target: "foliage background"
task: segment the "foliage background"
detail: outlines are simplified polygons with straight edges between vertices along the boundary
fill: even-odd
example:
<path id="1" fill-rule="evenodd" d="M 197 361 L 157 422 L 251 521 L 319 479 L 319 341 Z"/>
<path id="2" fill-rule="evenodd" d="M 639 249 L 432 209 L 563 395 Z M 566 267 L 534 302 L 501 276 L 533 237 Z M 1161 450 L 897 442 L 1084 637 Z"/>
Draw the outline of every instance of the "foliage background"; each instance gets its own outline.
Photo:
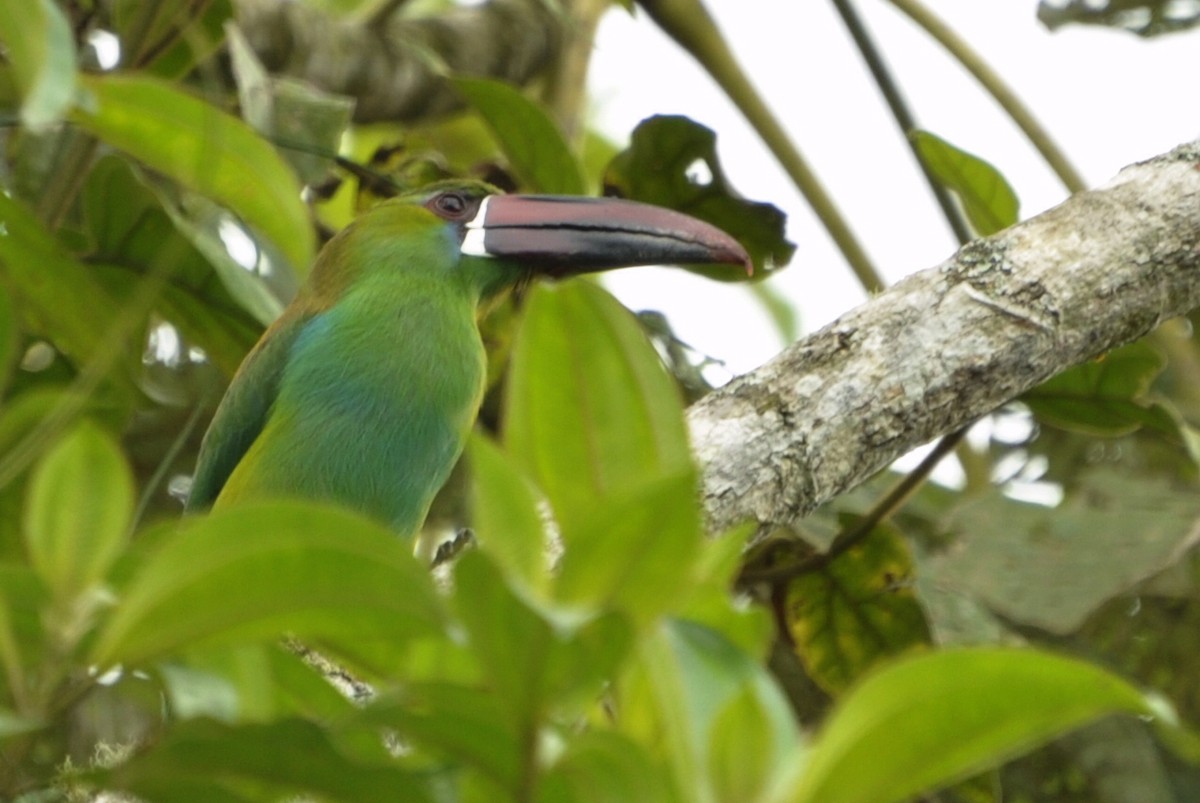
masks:
<path id="1" fill-rule="evenodd" d="M 534 289 L 484 322 L 497 379 L 465 472 L 446 494 L 437 524 L 472 524 L 478 544 L 453 560 L 441 585 L 388 532 L 344 512 L 282 502 L 178 522 L 178 499 L 206 418 L 240 358 L 298 283 L 319 241 L 377 195 L 449 173 L 479 173 L 518 189 L 569 192 L 608 189 L 701 213 L 745 239 L 761 270 L 791 256 L 775 208 L 739 198 L 711 150 L 712 133 L 683 118 L 660 117 L 639 127 L 623 151 L 582 127 L 583 71 L 569 69 L 605 3 L 548 7 L 497 0 L 466 12 L 433 4 L 292 4 L 326 35 L 389 25 L 437 91 L 461 99 L 463 111 L 363 125 L 364 98 L 355 106 L 280 69 L 250 19 L 270 3 L 0 2 L 7 128 L 0 214 L 0 356 L 5 390 L 0 415 L 0 794 L 30 801 L 119 790 L 152 800 L 264 800 L 300 793 L 330 800 L 902 800 L 918 794 L 949 800 L 1195 800 L 1195 593 L 1196 355 L 1189 322 L 1174 321 L 1148 339 L 1066 372 L 998 414 L 1017 420 L 1020 436 L 957 452 L 968 480 L 961 492 L 925 486 L 895 510 L 886 474 L 819 510 L 801 530 L 705 536 L 680 410 L 704 391 L 703 357 L 677 341 L 661 317 L 634 317 L 590 282 Z M 909 132 L 914 147 L 964 239 L 1016 222 L 1012 189 L 995 167 L 933 134 Z M 527 88 L 446 73 L 455 37 L 474 20 L 552 34 Z M 752 106 L 698 5 L 678 0 L 638 6 L 712 70 L 741 105 Z M 839 216 L 782 131 L 764 135 L 824 221 Z M 1037 478 L 1063 489 L 1055 507 L 1018 502 L 1004 490 L 1019 478 Z M 120 43 L 120 69 L 104 70 L 88 41 L 106 30 Z M 786 330 L 791 311 L 767 283 L 753 285 L 766 313 Z M 864 285 L 879 281 L 851 237 L 837 240 Z M 552 509 L 562 549 L 552 572 L 541 504 Z M 704 159 L 713 181 L 688 178 L 696 158 Z M 1073 10 L 1078 23 L 1097 17 L 1092 6 Z"/>

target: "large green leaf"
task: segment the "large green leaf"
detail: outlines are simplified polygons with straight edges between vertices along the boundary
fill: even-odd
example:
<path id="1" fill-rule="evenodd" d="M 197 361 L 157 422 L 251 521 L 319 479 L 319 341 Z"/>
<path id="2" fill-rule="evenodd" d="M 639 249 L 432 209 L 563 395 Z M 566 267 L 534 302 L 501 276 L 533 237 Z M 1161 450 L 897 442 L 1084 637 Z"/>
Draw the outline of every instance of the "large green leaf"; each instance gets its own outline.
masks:
<path id="1" fill-rule="evenodd" d="M 270 723 L 233 726 L 201 719 L 175 724 L 161 742 L 99 777 L 104 787 L 128 791 L 143 799 L 203 803 L 227 800 L 278 800 L 298 797 L 353 803 L 381 798 L 417 802 L 435 800 L 427 775 L 402 768 L 394 763 L 363 762 L 341 750 L 327 730 L 307 720 L 289 719 Z"/>
<path id="2" fill-rule="evenodd" d="M 333 645 L 342 654 L 365 660 L 394 644 L 397 649 L 414 637 L 441 632 L 437 597 L 427 571 L 414 560 L 407 546 L 384 528 L 340 510 L 307 504 L 250 505 L 187 521 L 176 532 L 160 538 L 136 567 L 121 593 L 118 604 L 94 646 L 91 662 L 101 666 L 145 663 L 199 643 L 223 644 L 276 638 L 285 631 Z"/>
<path id="3" fill-rule="evenodd" d="M 798 736 L 789 706 L 767 672 L 756 660 L 712 629 L 690 621 L 664 621 L 657 632 L 640 642 L 637 662 L 619 688 L 622 705 L 619 726 L 650 750 L 656 759 L 669 767 L 681 800 L 713 800 L 718 791 L 729 795 L 736 789 L 754 785 L 750 779 L 730 767 L 735 747 L 716 729 L 745 725 L 745 719 L 754 719 L 757 731 L 752 744 L 761 778 L 771 777 L 782 769 L 782 762 L 796 752 Z"/>
<path id="4" fill-rule="evenodd" d="M 1056 427 L 1086 434 L 1111 437 L 1130 433 L 1145 425 L 1168 434 L 1176 434 L 1179 429 L 1169 412 L 1161 406 L 1153 405 L 1145 398 L 1150 386 L 1166 365 L 1166 360 L 1152 344 L 1142 340 L 1111 351 L 1101 358 L 1076 365 L 1063 371 L 1022 395 L 1020 400 L 1028 405 L 1040 421 Z"/>
<path id="5" fill-rule="evenodd" d="M 40 130 L 57 123 L 66 113 L 73 99 L 75 88 L 75 51 L 73 35 L 68 21 L 53 0 L 0 0 L 0 39 L 3 43 L 6 57 L 23 97 L 20 114 L 22 122 L 31 129 Z"/>
<path id="6" fill-rule="evenodd" d="M 958 196 L 972 228 L 981 236 L 988 236 L 1018 222 L 1019 204 L 1015 193 L 1002 174 L 993 166 L 979 157 L 959 149 L 929 132 L 915 131 L 910 135 L 922 161 L 935 178 Z"/>
<path id="7" fill-rule="evenodd" d="M 488 776 L 504 789 L 517 789 L 520 783 L 525 749 L 519 727 L 497 689 L 481 689 L 455 684 L 435 682 L 406 686 L 402 691 L 374 702 L 361 713 L 361 721 L 392 728 L 410 747 L 466 765 Z"/>
<path id="8" fill-rule="evenodd" d="M 1057 508 L 1020 502 L 997 492 L 968 499 L 949 514 L 944 526 L 955 536 L 955 548 L 923 559 L 921 570 L 942 588 L 980 601 L 1005 618 L 1061 634 L 1073 632 L 1100 605 L 1180 560 L 1200 537 L 1194 488 L 1179 489 L 1164 480 L 1137 476 L 1101 466 L 1087 470 L 1076 478 L 1077 485 Z"/>
<path id="9" fill-rule="evenodd" d="M 25 529 L 31 563 L 60 600 L 69 600 L 86 591 L 102 579 L 126 543 L 134 502 L 134 485 L 131 472 L 120 449 L 110 436 L 94 424 L 84 421 L 65 436 L 39 462 L 32 475 L 26 507 Z"/>
<path id="10" fill-rule="evenodd" d="M 643 746 L 617 732 L 597 729 L 590 729 L 573 737 L 554 765 L 539 778 L 537 803 L 665 803 L 675 801 L 662 767 L 651 762 L 648 753 Z"/>
<path id="11" fill-rule="evenodd" d="M 603 290 L 583 280 L 552 287 L 538 285 L 530 295 L 514 347 L 506 401 L 504 441 L 515 461 L 546 493 L 567 538 L 609 499 L 659 479 L 677 476 L 689 469 L 690 457 L 678 393 L 631 314 Z"/>
<path id="12" fill-rule="evenodd" d="M 555 124 L 544 110 L 512 86 L 499 81 L 481 78 L 454 78 L 453 82 L 456 89 L 480 115 L 487 124 L 516 173 L 532 191 L 578 195 L 587 192 L 578 163 Z"/>
<path id="13" fill-rule="evenodd" d="M 535 490 L 526 478 L 521 475 L 498 447 L 484 436 L 476 434 L 469 443 L 468 454 L 472 477 L 472 493 L 473 529 L 478 539 L 508 575 L 533 590 L 545 590 L 550 578 L 547 556 L 548 541 Z"/>
<path id="14" fill-rule="evenodd" d="M 911 587 L 913 568 L 906 544 L 899 532 L 889 526 L 879 526 L 864 540 L 819 570 L 801 575 L 787 586 L 786 615 L 798 656 L 814 680 L 831 694 L 840 692 L 872 666 L 907 649 L 929 643 L 929 634 L 920 606 Z M 843 515 L 841 524 L 851 526 L 856 518 Z"/>
<path id="15" fill-rule="evenodd" d="M 1147 717 L 1161 715 L 1159 708 L 1122 679 L 1090 663 L 1034 651 L 984 648 L 947 650 L 903 660 L 873 674 L 840 701 L 806 757 L 794 764 L 798 779 L 778 798 L 796 803 L 891 803 L 961 780 L 1108 713 L 1124 712 Z"/>
<path id="16" fill-rule="evenodd" d="M 620 609 L 640 622 L 647 622 L 665 611 L 673 610 L 691 589 L 703 539 L 694 474 L 690 469 L 677 476 L 647 484 L 631 495 L 611 498 L 607 504 L 594 510 L 569 536 L 556 579 L 556 596 L 568 604 Z"/>
<path id="17" fill-rule="evenodd" d="M 623 616 L 611 614 L 588 618 L 558 610 L 552 618 L 520 598 L 506 585 L 499 571 L 482 552 L 469 552 L 461 557 L 455 567 L 456 609 L 480 666 L 484 667 L 487 681 L 513 723 L 523 729 L 533 726 L 550 706 L 572 705 L 597 693 L 629 648 L 632 632 Z"/>
<path id="18" fill-rule="evenodd" d="M 71 116 L 77 124 L 183 185 L 224 205 L 273 242 L 297 273 L 306 272 L 314 250 L 314 235 L 295 175 L 272 147 L 244 123 L 207 102 L 163 82 L 143 76 L 105 75 L 83 79 L 88 95 Z"/>
<path id="19" fill-rule="evenodd" d="M 796 248 L 785 236 L 785 215 L 773 205 L 745 200 L 733 189 L 725 175 L 716 154 L 716 136 L 712 130 L 682 116 L 656 116 L 643 121 L 632 134 L 629 147 L 614 158 L 605 172 L 604 182 L 607 193 L 678 210 L 716 225 L 737 239 L 751 255 L 758 277 L 788 264 Z M 746 279 L 743 271 L 727 266 L 692 266 L 691 270 L 713 278 L 731 281 Z"/>

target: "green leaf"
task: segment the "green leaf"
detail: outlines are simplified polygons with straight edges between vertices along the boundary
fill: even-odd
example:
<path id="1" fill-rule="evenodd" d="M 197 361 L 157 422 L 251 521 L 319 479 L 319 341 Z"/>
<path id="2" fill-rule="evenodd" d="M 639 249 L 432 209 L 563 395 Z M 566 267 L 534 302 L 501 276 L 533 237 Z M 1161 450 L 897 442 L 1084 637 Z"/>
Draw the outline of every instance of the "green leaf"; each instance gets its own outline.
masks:
<path id="1" fill-rule="evenodd" d="M 302 639 L 322 641 L 346 657 L 369 662 L 377 651 L 398 648 L 414 637 L 440 633 L 439 603 L 427 571 L 414 560 L 407 546 L 385 528 L 340 510 L 308 504 L 247 506 L 185 521 L 178 532 L 155 542 L 129 580 L 112 615 L 95 644 L 91 662 L 104 667 L 119 663 L 138 665 L 198 644 L 224 644 L 275 639 L 286 630 Z"/>
<path id="2" fill-rule="evenodd" d="M 924 165 L 937 180 L 957 195 L 972 227 L 979 236 L 989 236 L 1016 223 L 1019 218 L 1019 203 L 1015 193 L 1001 173 L 989 163 L 978 157 L 959 149 L 929 132 L 913 131 L 910 136 Z"/>
<path id="3" fill-rule="evenodd" d="M 908 649 L 930 643 L 924 615 L 911 586 L 914 570 L 907 546 L 897 529 L 884 525 L 876 527 L 867 538 L 818 571 L 799 576 L 788 586 L 785 605 L 786 617 L 799 658 L 814 681 L 829 693 L 837 694 L 873 666 Z M 857 517 L 842 516 L 842 527 L 852 526 Z"/>
<path id="4" fill-rule="evenodd" d="M 539 192 L 580 195 L 587 191 L 578 163 L 555 124 L 544 110 L 512 86 L 496 80 L 477 78 L 453 78 L 456 89 L 479 114 L 487 124 L 516 173 L 531 190 Z"/>
<path id="5" fill-rule="evenodd" d="M 535 489 L 511 464 L 504 453 L 490 440 L 475 433 L 468 444 L 468 457 L 473 480 L 472 491 L 473 531 L 480 542 L 508 575 L 533 590 L 544 590 L 549 582 L 547 559 L 548 543 Z"/>
<path id="6" fill-rule="evenodd" d="M 690 454 L 677 390 L 631 314 L 603 290 L 583 280 L 552 287 L 539 285 L 530 293 L 523 320 L 515 340 L 505 406 L 504 443 L 515 461 L 545 492 L 566 537 L 584 525 L 593 512 L 610 500 L 657 479 L 675 477 L 690 469 Z"/>
<path id="7" fill-rule="evenodd" d="M 921 568 L 938 586 L 981 601 L 1004 618 L 1064 635 L 1075 631 L 1098 606 L 1180 560 L 1199 538 L 1194 488 L 1176 488 L 1167 480 L 1134 476 L 1125 471 L 1100 466 L 1086 470 L 1075 479 L 1076 485 L 1057 508 L 1020 502 L 996 492 L 966 500 L 949 514 L 944 526 L 955 536 L 955 548 L 924 559 Z"/>
<path id="8" fill-rule="evenodd" d="M 166 79 L 182 79 L 198 64 L 217 51 L 224 39 L 224 25 L 232 16 L 232 0 L 206 0 L 199 4 L 185 0 L 157 0 L 152 22 L 143 29 L 141 53 L 128 54 L 122 59 L 127 65 L 135 58 L 139 68 Z M 123 43 L 129 40 L 131 25 L 140 24 L 135 18 L 146 13 L 145 3 L 140 0 L 121 0 L 114 5 L 113 13 L 117 35 Z"/>
<path id="9" fill-rule="evenodd" d="M 48 642 L 45 629 L 46 612 L 50 605 L 47 589 L 32 569 L 26 566 L 0 563 L 0 663 L 8 678 L 25 678 L 29 667 L 34 667 L 41 661 Z M 4 699 L 11 700 L 18 690 L 6 684 L 0 686 Z"/>
<path id="10" fill-rule="evenodd" d="M 13 304 L 14 300 L 6 288 L 0 286 L 0 393 L 4 392 L 18 359 L 18 352 L 21 345 L 17 314 Z"/>
<path id="11" fill-rule="evenodd" d="M 736 803 L 757 800 L 771 779 L 772 766 L 770 721 L 761 701 L 748 687 L 726 702 L 724 708 L 717 714 L 710 734 L 709 753 L 709 768 L 717 800 Z"/>
<path id="12" fill-rule="evenodd" d="M 330 732 L 307 720 L 291 719 L 271 723 L 231 726 L 205 719 L 173 724 L 163 741 L 99 777 L 106 788 L 125 790 L 143 799 L 203 803 L 215 800 L 270 800 L 317 796 L 323 800 L 354 802 L 377 799 L 384 789 L 387 799 L 418 802 L 435 800 L 427 775 L 403 769 L 397 765 L 357 760 L 339 749 Z"/>
<path id="13" fill-rule="evenodd" d="M 232 256 L 225 245 L 222 236 L 222 227 L 230 221 L 228 214 L 220 207 L 201 195 L 184 193 L 177 198 L 165 191 L 159 194 L 162 207 L 179 233 L 204 257 L 236 303 L 264 327 L 278 318 L 284 306 L 281 297 L 289 297 L 294 291 L 291 272 L 280 272 L 286 275 L 272 274 L 286 286 L 279 293 L 267 284 L 261 274 L 248 270 Z"/>
<path id="14" fill-rule="evenodd" d="M 94 273 L 113 297 L 125 300 L 133 297 L 145 277 L 163 277 L 166 281 L 156 302 L 157 313 L 177 328 L 190 345 L 198 345 L 227 376 L 231 376 L 262 332 L 262 325 L 271 322 L 281 306 L 266 291 L 260 279 L 234 263 L 214 232 L 212 247 L 218 261 L 213 265 L 182 232 L 163 207 L 170 201 L 155 194 L 125 158 L 111 154 L 99 160 L 91 170 L 81 198 L 87 231 L 94 243 L 90 256 Z M 227 285 L 240 289 L 244 282 L 250 289 L 236 298 L 227 287 L 225 272 L 235 273 Z M 262 296 L 269 299 L 268 304 L 258 304 Z M 112 203 L 112 198 L 122 198 L 121 204 Z"/>
<path id="15" fill-rule="evenodd" d="M 765 716 L 760 722 L 762 729 L 753 747 L 762 752 L 753 759 L 772 774 L 781 770 L 783 761 L 795 752 L 798 737 L 790 708 L 766 670 L 751 656 L 711 629 L 690 621 L 676 620 L 663 622 L 658 632 L 641 641 L 635 670 L 625 678 L 617 696 L 623 703 L 619 722 L 621 729 L 652 750 L 655 757 L 669 766 L 682 800 L 713 800 L 716 786 L 734 782 L 727 763 L 734 758 L 724 753 L 718 757 L 711 752 L 714 745 L 723 751 L 732 747 L 716 734 L 717 727 L 729 724 L 725 715 L 731 706 L 744 705 L 748 694 Z"/>
<path id="16" fill-rule="evenodd" d="M 783 798 L 797 803 L 891 803 L 961 780 L 1108 713 L 1124 712 L 1142 716 L 1158 716 L 1157 706 L 1119 677 L 1082 661 L 1029 650 L 983 648 L 942 651 L 901 660 L 870 676 L 840 701 L 804 761 L 795 764 L 799 777 Z"/>
<path id="17" fill-rule="evenodd" d="M 556 580 L 556 597 L 568 604 L 620 609 L 640 622 L 648 622 L 663 612 L 673 610 L 694 584 L 696 561 L 703 541 L 702 524 L 696 501 L 696 480 L 690 469 L 677 476 L 646 485 L 633 495 L 612 498 L 594 510 L 567 539 Z"/>
<path id="18" fill-rule="evenodd" d="M 630 646 L 631 632 L 623 617 L 613 614 L 588 619 L 560 612 L 555 623 L 518 596 L 504 583 L 503 576 L 481 551 L 464 553 L 455 566 L 455 606 L 480 666 L 484 667 L 490 686 L 514 722 L 526 727 L 550 704 L 565 705 L 574 704 L 580 694 L 587 698 L 596 693 Z"/>
<path id="19" fill-rule="evenodd" d="M 374 702 L 360 715 L 363 722 L 395 729 L 398 736 L 416 749 L 463 763 L 488 776 L 505 789 L 516 789 L 520 785 L 524 747 L 518 726 L 496 690 L 475 688 L 449 683 L 426 683 L 407 686 L 400 692 Z"/>
<path id="20" fill-rule="evenodd" d="M 75 90 L 75 48 L 70 24 L 53 0 L 0 0 L 0 39 L 3 43 L 6 57 L 23 97 L 20 114 L 22 123 L 33 131 L 44 130 L 60 121 L 70 107 Z"/>
<path id="21" fill-rule="evenodd" d="M 28 492 L 25 528 L 31 563 L 60 600 L 72 599 L 91 588 L 102 579 L 126 543 L 134 502 L 134 487 L 132 474 L 118 445 L 96 425 L 85 421 L 65 436 L 43 457 L 34 470 Z"/>
<path id="22" fill-rule="evenodd" d="M 11 737 L 27 734 L 41 729 L 45 725 L 19 715 L 13 712 L 0 707 L 0 742 Z"/>
<path id="23" fill-rule="evenodd" d="M 338 152 L 342 136 L 351 121 L 354 102 L 351 98 L 322 91 L 303 81 L 271 76 L 265 69 L 239 29 L 231 26 L 228 43 L 243 118 L 262 135 L 279 146 L 283 155 L 306 184 L 316 183 L 327 175 Z"/>
<path id="24" fill-rule="evenodd" d="M 1150 386 L 1166 366 L 1166 359 L 1151 343 L 1141 340 L 1114 350 L 1099 358 L 1070 367 L 1020 396 L 1041 422 L 1063 429 L 1095 436 L 1112 437 L 1127 434 L 1145 426 L 1170 435 L 1178 431 L 1177 424 L 1164 407 L 1150 404 L 1145 398 Z"/>
<path id="25" fill-rule="evenodd" d="M 121 323 L 121 310 L 107 295 L 86 266 L 75 260 L 24 206 L 14 199 L 0 192 L 0 270 L 18 299 L 17 307 L 26 326 L 35 334 L 42 336 L 81 365 L 92 359 L 112 359 L 123 350 L 113 339 Z"/>
<path id="26" fill-rule="evenodd" d="M 796 246 L 785 237 L 785 215 L 773 205 L 745 200 L 733 189 L 725 175 L 716 154 L 716 136 L 712 130 L 682 116 L 654 116 L 642 122 L 631 135 L 630 146 L 614 158 L 605 172 L 604 182 L 606 194 L 612 194 L 681 211 L 717 226 L 736 238 L 750 252 L 758 278 L 784 266 L 791 260 Z M 730 281 L 745 280 L 743 271 L 727 266 L 691 266 L 690 270 L 712 278 Z"/>
<path id="27" fill-rule="evenodd" d="M 171 718 L 185 719 L 207 717 L 230 723 L 241 722 L 266 722 L 298 715 L 318 721 L 333 721 L 356 712 L 354 703 L 304 658 L 279 644 L 260 643 L 188 650 L 182 660 L 162 664 L 156 667 Z"/>
<path id="28" fill-rule="evenodd" d="M 83 79 L 89 96 L 72 114 L 73 121 L 110 144 L 125 151 L 188 188 L 211 198 L 227 207 L 276 245 L 297 273 L 305 273 L 314 253 L 314 235 L 296 177 L 274 149 L 243 123 L 209 103 L 149 77 L 108 74 Z"/>
<path id="29" fill-rule="evenodd" d="M 541 803 L 564 803 L 572 800 L 581 803 L 665 803 L 676 800 L 670 793 L 669 782 L 660 766 L 653 764 L 644 748 L 618 732 L 591 729 L 574 736 L 557 762 L 539 778 L 537 800 Z"/>

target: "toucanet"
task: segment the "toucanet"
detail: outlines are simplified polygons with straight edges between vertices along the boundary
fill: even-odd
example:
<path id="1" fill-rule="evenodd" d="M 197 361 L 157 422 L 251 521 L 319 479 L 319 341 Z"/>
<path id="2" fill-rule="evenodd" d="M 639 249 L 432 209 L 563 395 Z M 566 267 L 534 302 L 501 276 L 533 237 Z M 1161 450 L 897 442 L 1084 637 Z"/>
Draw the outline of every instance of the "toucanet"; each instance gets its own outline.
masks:
<path id="1" fill-rule="evenodd" d="M 234 377 L 203 440 L 186 510 L 194 511 L 269 498 L 321 499 L 336 502 L 382 521 L 403 536 L 415 535 L 461 452 L 479 409 L 485 385 L 486 357 L 477 324 L 480 307 L 503 291 L 536 276 L 560 278 L 593 271 L 646 264 L 727 263 L 751 267 L 748 255 L 736 241 L 717 228 L 675 211 L 624 200 L 567 196 L 505 195 L 479 182 L 444 183 L 380 203 L 358 217 L 323 247 L 303 288 L 247 356 Z"/>

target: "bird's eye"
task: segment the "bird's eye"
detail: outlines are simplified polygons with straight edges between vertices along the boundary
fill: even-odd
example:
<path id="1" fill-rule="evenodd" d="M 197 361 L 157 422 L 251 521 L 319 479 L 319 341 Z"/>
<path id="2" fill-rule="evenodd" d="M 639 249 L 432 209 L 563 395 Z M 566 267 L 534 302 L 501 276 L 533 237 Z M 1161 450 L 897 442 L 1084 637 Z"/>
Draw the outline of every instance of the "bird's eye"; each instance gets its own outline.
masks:
<path id="1" fill-rule="evenodd" d="M 463 195 L 453 192 L 446 192 L 435 196 L 429 203 L 432 211 L 448 219 L 457 219 L 463 217 L 467 212 L 470 205 L 468 201 Z"/>

